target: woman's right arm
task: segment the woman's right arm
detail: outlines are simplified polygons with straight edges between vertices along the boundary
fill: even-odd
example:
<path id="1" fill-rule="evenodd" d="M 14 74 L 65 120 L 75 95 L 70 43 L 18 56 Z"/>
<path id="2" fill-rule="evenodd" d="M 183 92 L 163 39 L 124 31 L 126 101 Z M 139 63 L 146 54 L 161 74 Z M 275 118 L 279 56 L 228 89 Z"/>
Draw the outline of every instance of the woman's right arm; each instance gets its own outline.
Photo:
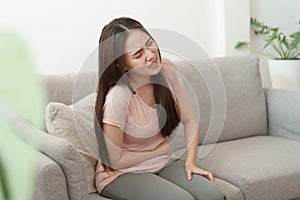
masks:
<path id="1" fill-rule="evenodd" d="M 123 149 L 122 148 L 124 137 L 124 132 L 118 127 L 113 125 L 105 124 L 104 122 L 103 126 L 103 130 L 105 138 L 106 145 L 108 153 L 110 159 L 111 167 L 115 169 L 121 169 L 133 166 L 142 162 L 161 155 L 166 154 L 170 154 L 172 149 L 171 150 L 171 145 L 168 139 L 166 139 L 164 143 L 161 144 L 154 149 L 150 151 L 140 151 L 142 152 L 134 151 L 127 151 Z"/>

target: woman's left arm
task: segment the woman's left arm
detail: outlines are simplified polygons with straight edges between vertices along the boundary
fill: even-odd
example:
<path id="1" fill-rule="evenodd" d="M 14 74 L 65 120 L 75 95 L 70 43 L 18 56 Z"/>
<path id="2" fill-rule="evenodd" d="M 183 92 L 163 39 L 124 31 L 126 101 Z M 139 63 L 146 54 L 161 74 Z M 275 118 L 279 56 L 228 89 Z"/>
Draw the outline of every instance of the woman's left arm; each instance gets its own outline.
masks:
<path id="1" fill-rule="evenodd" d="M 186 154 L 185 169 L 188 180 L 192 180 L 192 174 L 197 174 L 202 175 L 206 177 L 215 184 L 215 180 L 213 176 L 210 172 L 200 168 L 196 164 L 196 159 L 198 143 L 199 134 L 199 130 L 198 121 L 193 109 L 188 95 L 179 77 L 176 74 L 177 80 L 175 81 L 176 87 L 178 91 L 176 91 L 176 97 L 180 104 L 181 120 L 184 126 L 184 131 L 186 143 L 187 152 Z M 172 62 L 165 58 L 161 60 L 163 65 L 171 67 L 174 71 L 175 69 Z"/>
<path id="2" fill-rule="evenodd" d="M 196 166 L 196 159 L 198 143 L 199 133 L 198 120 L 197 122 L 196 118 L 194 119 L 183 120 L 184 128 L 184 132 L 186 140 L 187 152 L 186 154 L 185 169 L 187 177 L 188 180 L 192 180 L 192 174 L 199 174 L 204 176 L 208 178 L 211 182 L 216 183 L 216 182 L 211 172 L 208 171 L 200 168 Z"/>

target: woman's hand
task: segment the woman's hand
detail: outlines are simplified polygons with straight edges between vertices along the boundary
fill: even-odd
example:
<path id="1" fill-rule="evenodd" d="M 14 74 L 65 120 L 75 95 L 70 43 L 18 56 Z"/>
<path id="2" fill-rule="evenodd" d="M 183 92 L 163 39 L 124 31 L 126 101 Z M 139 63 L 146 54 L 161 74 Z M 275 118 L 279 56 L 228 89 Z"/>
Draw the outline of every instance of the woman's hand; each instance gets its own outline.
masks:
<path id="1" fill-rule="evenodd" d="M 195 164 L 189 163 L 185 165 L 185 169 L 187 177 L 187 178 L 189 181 L 192 180 L 192 174 L 197 174 L 202 175 L 209 179 L 209 180 L 215 184 L 216 184 L 215 178 L 213 176 L 211 172 L 204 170 L 198 167 Z"/>

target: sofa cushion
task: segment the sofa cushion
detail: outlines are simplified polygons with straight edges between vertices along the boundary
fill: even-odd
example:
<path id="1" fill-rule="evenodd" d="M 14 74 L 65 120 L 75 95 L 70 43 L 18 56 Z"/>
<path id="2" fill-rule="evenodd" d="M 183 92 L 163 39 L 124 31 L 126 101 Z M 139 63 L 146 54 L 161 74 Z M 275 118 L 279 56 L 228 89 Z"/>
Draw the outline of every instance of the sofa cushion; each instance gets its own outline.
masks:
<path id="1" fill-rule="evenodd" d="M 300 91 L 293 91 L 277 89 L 271 89 L 267 91 L 267 98 L 268 112 L 269 130 L 269 134 L 275 136 L 288 138 L 294 140 L 300 141 L 300 108 L 299 104 L 300 100 Z"/>
<path id="2" fill-rule="evenodd" d="M 242 191 L 236 186 L 228 182 L 218 178 L 215 178 L 217 185 L 217 186 L 221 191 L 223 195 L 225 195 L 227 200 L 244 200 L 244 197 Z"/>
<path id="3" fill-rule="evenodd" d="M 224 141 L 247 137 L 257 135 L 267 135 L 266 104 L 263 88 L 262 87 L 258 59 L 251 56 L 239 56 L 237 57 L 231 57 L 215 58 L 211 60 L 205 60 L 192 62 L 194 66 L 187 62 L 177 62 L 175 63 L 179 73 L 186 79 L 193 89 L 193 91 L 189 91 L 190 96 L 197 95 L 197 101 L 192 101 L 194 108 L 199 104 L 200 116 L 200 143 L 213 143 L 217 141 Z M 215 104 L 213 106 L 211 97 L 224 99 L 214 99 Z M 210 127 L 211 131 L 209 135 L 206 134 Z M 223 127 L 219 132 L 216 127 Z M 225 120 L 221 117 L 225 112 Z M 211 91 L 208 90 L 208 84 L 211 88 Z M 220 84 L 220 78 L 224 85 Z M 219 105 L 225 102 L 225 106 Z M 216 110 L 212 114 L 212 109 Z M 213 96 L 212 93 L 218 93 Z M 221 94 L 225 91 L 225 95 Z"/>
<path id="4" fill-rule="evenodd" d="M 95 169 L 97 161 L 97 155 L 94 153 L 97 149 L 97 142 L 94 136 L 95 140 L 91 139 L 88 141 L 91 146 L 96 148 L 92 149 L 88 148 L 83 141 L 87 141 L 80 137 L 85 134 L 87 135 L 93 133 L 93 118 L 94 108 L 95 92 L 86 97 L 76 103 L 72 105 L 68 106 L 62 103 L 52 102 L 49 103 L 46 109 L 46 124 L 48 133 L 65 139 L 72 143 L 80 154 L 82 160 L 85 166 L 88 188 L 88 192 L 91 193 L 96 192 L 95 184 L 94 183 Z"/>
<path id="5" fill-rule="evenodd" d="M 300 161 L 299 157 L 300 153 L 300 142 L 287 139 L 270 136 L 257 136 L 231 141 L 223 142 L 216 144 L 210 154 L 204 158 L 197 160 L 198 165 L 212 172 L 215 176 L 235 185 L 241 189 L 246 199 L 256 200 L 260 199 L 269 200 L 293 199 L 294 198 L 300 197 Z"/>

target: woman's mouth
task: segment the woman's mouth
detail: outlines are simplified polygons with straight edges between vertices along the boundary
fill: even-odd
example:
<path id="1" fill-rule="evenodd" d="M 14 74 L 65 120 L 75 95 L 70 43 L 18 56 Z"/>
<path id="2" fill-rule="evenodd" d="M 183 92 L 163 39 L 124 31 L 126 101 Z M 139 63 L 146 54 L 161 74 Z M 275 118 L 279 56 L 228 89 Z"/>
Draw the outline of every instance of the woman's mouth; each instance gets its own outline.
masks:
<path id="1" fill-rule="evenodd" d="M 155 60 L 155 61 L 151 63 L 149 67 L 152 68 L 156 68 L 158 65 L 159 64 L 157 60 Z"/>

